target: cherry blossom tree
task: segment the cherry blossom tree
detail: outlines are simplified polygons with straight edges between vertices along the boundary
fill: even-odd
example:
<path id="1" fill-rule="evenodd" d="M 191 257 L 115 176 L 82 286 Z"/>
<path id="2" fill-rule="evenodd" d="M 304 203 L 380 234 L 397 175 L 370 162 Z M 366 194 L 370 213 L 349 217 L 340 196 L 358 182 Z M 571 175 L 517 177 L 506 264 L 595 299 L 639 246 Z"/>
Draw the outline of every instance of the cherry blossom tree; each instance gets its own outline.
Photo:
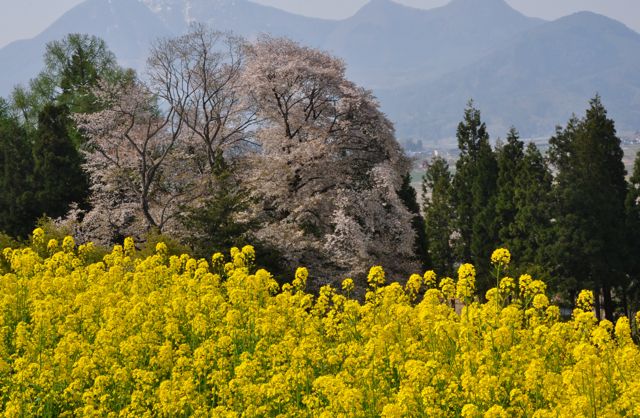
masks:
<path id="1" fill-rule="evenodd" d="M 212 30 L 205 25 L 193 24 L 188 33 L 178 37 L 159 40 L 152 48 L 148 61 L 148 73 L 153 90 L 201 143 L 200 149 L 204 151 L 211 171 L 218 170 L 218 155 L 244 145 L 250 140 L 250 127 L 255 121 L 255 112 L 243 98 L 245 89 L 241 84 L 241 73 L 244 67 L 245 45 L 243 40 L 230 34 Z"/>
<path id="2" fill-rule="evenodd" d="M 384 263 L 389 271 L 404 274 L 417 268 L 412 251 L 414 233 L 411 228 L 411 215 L 402 203 L 397 193 L 402 183 L 402 175 L 408 171 L 409 163 L 395 138 L 392 125 L 381 111 L 371 93 L 346 79 L 344 62 L 325 53 L 282 38 L 262 37 L 249 47 L 243 83 L 252 88 L 246 92 L 258 113 L 259 123 L 254 136 L 262 149 L 251 159 L 248 177 L 258 203 L 254 208 L 255 215 L 260 218 L 263 226 L 256 233 L 257 238 L 277 248 L 291 267 L 301 263 L 328 275 L 363 275 L 372 263 Z"/>
<path id="3" fill-rule="evenodd" d="M 139 236 L 153 228 L 165 233 L 177 229 L 177 217 L 182 206 L 197 198 L 202 192 L 199 188 L 199 179 L 203 173 L 199 167 L 203 164 L 192 154 L 193 136 L 189 130 L 183 129 L 183 121 L 173 109 L 162 111 L 158 106 L 154 95 L 145 84 L 136 79 L 121 83 L 103 84 L 95 92 L 96 96 L 104 105 L 104 110 L 86 114 L 76 114 L 76 123 L 89 139 L 85 167 L 92 180 L 92 209 L 85 217 L 84 226 L 95 231 L 88 235 L 108 241 L 115 236 L 130 235 Z"/>
<path id="4" fill-rule="evenodd" d="M 234 173 L 236 156 L 251 142 L 251 127 L 256 119 L 255 110 L 246 98 L 240 75 L 244 68 L 245 42 L 229 34 L 214 31 L 202 25 L 194 25 L 187 34 L 178 37 L 158 40 L 152 48 L 147 64 L 146 84 L 138 80 L 130 85 L 116 83 L 101 85 L 96 94 L 105 105 L 106 111 L 76 116 L 81 127 L 91 139 L 86 166 L 93 180 L 93 209 L 85 218 L 84 227 L 94 226 L 104 232 L 121 230 L 129 234 L 141 235 L 150 228 L 177 233 L 179 238 L 189 241 L 187 235 L 198 235 L 198 241 L 207 242 L 208 225 L 234 225 L 235 209 L 242 206 L 242 191 Z M 221 199 L 234 207 L 218 210 L 216 201 Z"/>

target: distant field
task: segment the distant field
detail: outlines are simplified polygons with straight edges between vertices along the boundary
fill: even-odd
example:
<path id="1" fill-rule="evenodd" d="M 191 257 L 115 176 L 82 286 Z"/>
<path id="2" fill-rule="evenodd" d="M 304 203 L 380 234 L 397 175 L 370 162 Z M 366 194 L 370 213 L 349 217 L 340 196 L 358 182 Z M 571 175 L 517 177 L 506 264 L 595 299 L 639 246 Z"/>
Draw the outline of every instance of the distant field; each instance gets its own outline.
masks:
<path id="1" fill-rule="evenodd" d="M 623 160 L 628 173 L 631 174 L 632 172 L 634 163 L 636 156 L 640 150 L 640 144 L 633 144 L 631 145 L 624 145 L 622 146 L 624 153 L 624 158 Z"/>

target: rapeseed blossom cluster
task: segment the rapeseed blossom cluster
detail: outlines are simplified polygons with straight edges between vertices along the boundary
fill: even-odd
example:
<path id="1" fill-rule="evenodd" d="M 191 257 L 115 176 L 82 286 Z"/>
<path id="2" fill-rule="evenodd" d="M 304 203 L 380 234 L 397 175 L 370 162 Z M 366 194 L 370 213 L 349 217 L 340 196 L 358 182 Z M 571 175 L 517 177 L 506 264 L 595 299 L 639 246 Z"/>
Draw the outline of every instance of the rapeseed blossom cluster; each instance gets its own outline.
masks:
<path id="1" fill-rule="evenodd" d="M 510 262 L 511 258 L 511 254 L 506 248 L 501 248 L 494 251 L 491 256 L 491 263 L 497 266 L 507 266 Z"/>
<path id="2" fill-rule="evenodd" d="M 101 258 L 92 244 L 77 246 L 69 236 L 60 243 L 48 241 L 38 229 L 29 248 L 5 250 L 1 253 L 7 267 L 0 278 L 0 410 L 4 416 L 241 417 L 273 416 L 284 417 L 525 417 L 640 416 L 640 350 L 632 338 L 632 324 L 628 318 L 598 322 L 592 312 L 593 294 L 581 293 L 571 320 L 561 322 L 558 307 L 549 304 L 544 284 L 528 276 L 500 279 L 498 288 L 488 291 L 486 304 L 473 292 L 476 272 L 472 265 L 461 265 L 457 282 L 450 278 L 438 278 L 434 272 L 411 276 L 405 286 L 389 282 L 382 267 L 374 267 L 368 276 L 369 288 L 364 302 L 350 298 L 356 283 L 346 278 L 339 290 L 325 285 L 316 296 L 304 291 L 309 272 L 301 267 L 289 283 L 280 287 L 268 271 L 254 268 L 254 247 L 232 248 L 230 255 L 214 254 L 210 260 L 170 255 L 165 244 L 157 244 L 155 254 L 142 259 L 130 238 Z"/>

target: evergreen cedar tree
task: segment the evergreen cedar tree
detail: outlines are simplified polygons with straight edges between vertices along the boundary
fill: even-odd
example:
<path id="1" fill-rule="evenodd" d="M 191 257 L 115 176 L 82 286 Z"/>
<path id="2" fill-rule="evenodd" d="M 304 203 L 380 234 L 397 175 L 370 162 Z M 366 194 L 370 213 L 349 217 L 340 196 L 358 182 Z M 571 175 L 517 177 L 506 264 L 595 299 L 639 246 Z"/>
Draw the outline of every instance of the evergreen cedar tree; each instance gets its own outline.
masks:
<path id="1" fill-rule="evenodd" d="M 590 101 L 590 107 L 582 119 L 572 118 L 564 129 L 559 128 L 555 136 L 550 141 L 550 158 L 557 172 L 554 199 L 556 205 L 555 246 L 553 253 L 556 274 L 581 287 L 594 288 L 596 295 L 596 304 L 599 309 L 599 294 L 603 296 L 606 319 L 613 319 L 612 290 L 626 281 L 625 266 L 625 202 L 627 194 L 626 172 L 622 161 L 623 153 L 620 140 L 617 136 L 613 120 L 609 119 L 599 96 Z"/>
<path id="2" fill-rule="evenodd" d="M 38 120 L 38 126 L 33 144 L 33 153 L 34 161 L 32 182 L 35 192 L 35 202 L 41 213 L 53 218 L 61 217 L 67 213 L 69 204 L 73 202 L 83 205 L 89 196 L 88 177 L 81 167 L 83 160 L 78 150 L 73 144 L 70 129 L 70 121 L 67 106 L 53 103 L 44 106 L 40 113 Z"/>
<path id="3" fill-rule="evenodd" d="M 627 196 L 625 201 L 626 221 L 625 229 L 626 233 L 625 242 L 629 244 L 625 253 L 626 263 L 625 265 L 628 276 L 627 282 L 622 289 L 622 296 L 625 300 L 627 307 L 627 314 L 640 310 L 640 257 L 638 256 L 640 253 L 640 150 L 636 156 L 632 174 L 629 180 L 629 187 Z"/>
<path id="4" fill-rule="evenodd" d="M 45 70 L 29 83 L 29 88 L 17 87 L 12 94 L 11 103 L 2 105 L 0 133 L 3 160 L 2 165 L 3 202 L 0 208 L 2 230 L 14 236 L 25 237 L 30 233 L 37 219 L 44 215 L 54 218 L 65 215 L 73 203 L 86 208 L 89 191 L 88 176 L 82 168 L 83 160 L 80 150 L 85 141 L 82 133 L 78 131 L 71 116 L 72 112 L 96 110 L 95 101 L 90 91 L 101 79 L 121 77 L 124 72 L 116 65 L 115 57 L 101 39 L 89 35 L 71 34 L 62 40 L 49 43 L 44 54 Z"/>
<path id="5" fill-rule="evenodd" d="M 454 251 L 458 260 L 466 260 L 475 265 L 479 273 L 478 288 L 487 290 L 490 282 L 486 281 L 490 266 L 485 254 L 491 253 L 498 238 L 498 228 L 496 220 L 497 160 L 489 142 L 489 136 L 485 123 L 481 121 L 480 111 L 473 106 L 473 102 L 469 102 L 464 114 L 464 120 L 458 125 L 457 132 L 458 146 L 460 153 L 452 183 L 453 200 L 455 207 L 455 226 L 458 236 L 454 243 Z"/>
<path id="6" fill-rule="evenodd" d="M 422 211 L 424 218 L 429 256 L 435 271 L 442 275 L 453 275 L 454 261 L 455 261 L 451 245 L 451 240 L 454 230 L 454 225 L 452 215 L 454 211 L 452 189 L 452 178 L 447 161 L 441 157 L 434 157 L 428 165 L 422 181 Z"/>
<path id="7" fill-rule="evenodd" d="M 508 242 L 512 241 L 513 233 L 512 229 L 518 209 L 515 199 L 516 183 L 517 176 L 522 168 L 524 156 L 524 143 L 519 139 L 519 135 L 515 128 L 511 128 L 504 144 L 500 144 L 496 149 L 496 154 L 498 174 L 497 181 L 496 218 L 496 222 L 498 226 L 498 237 L 500 242 Z"/>
<path id="8" fill-rule="evenodd" d="M 0 231 L 15 237 L 26 236 L 30 231 L 38 214 L 31 210 L 33 195 L 29 179 L 33 165 L 33 159 L 27 131 L 17 118 L 11 114 L 8 103 L 0 98 Z"/>

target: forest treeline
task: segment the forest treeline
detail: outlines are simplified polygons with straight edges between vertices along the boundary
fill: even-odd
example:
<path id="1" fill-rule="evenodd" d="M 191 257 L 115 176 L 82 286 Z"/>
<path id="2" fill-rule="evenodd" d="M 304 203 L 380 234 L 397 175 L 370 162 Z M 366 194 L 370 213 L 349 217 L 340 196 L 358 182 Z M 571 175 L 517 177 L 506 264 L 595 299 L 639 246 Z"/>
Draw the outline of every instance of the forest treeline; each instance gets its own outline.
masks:
<path id="1" fill-rule="evenodd" d="M 460 157 L 452 168 L 443 157 L 432 157 L 423 179 L 423 206 L 430 259 L 437 271 L 453 272 L 454 266 L 462 260 L 471 260 L 480 271 L 488 272 L 490 263 L 482 256 L 498 246 L 508 248 L 516 257 L 516 266 L 508 273 L 515 275 L 523 271 L 533 272 L 548 281 L 556 292 L 571 300 L 581 288 L 594 289 L 597 313 L 603 310 L 607 318 L 612 319 L 618 310 L 627 313 L 636 311 L 639 299 L 640 237 L 640 152 L 636 159 L 632 175 L 627 178 L 620 141 L 616 134 L 614 121 L 609 118 L 600 98 L 596 95 L 582 118 L 573 117 L 550 138 L 548 150 L 544 156 L 534 143 L 525 144 L 513 127 L 504 141 L 499 141 L 493 149 L 479 111 L 470 102 L 458 127 L 457 134 Z M 481 287 L 488 288 L 492 283 L 483 283 Z"/>
<path id="2" fill-rule="evenodd" d="M 363 278 L 372 264 L 383 264 L 390 275 L 399 279 L 421 269 L 435 269 L 441 276 L 452 275 L 459 262 L 474 262 L 481 277 L 489 277 L 486 255 L 501 245 L 515 254 L 509 275 L 526 270 L 548 280 L 558 294 L 572 300 L 578 288 L 593 288 L 608 318 L 620 310 L 635 311 L 640 300 L 640 161 L 628 178 L 615 128 L 598 96 L 593 99 L 584 117 L 572 119 L 551 138 L 549 151 L 543 155 L 534 144 L 525 144 L 514 129 L 493 148 L 479 110 L 470 103 L 456 132 L 461 156 L 453 168 L 443 158 L 432 158 L 423 180 L 423 202 L 418 202 L 410 183 L 411 163 L 396 141 L 393 127 L 370 92 L 346 79 L 344 62 L 325 53 L 285 39 L 264 36 L 252 42 L 196 25 L 185 36 L 158 40 L 150 50 L 145 74 L 122 68 L 101 39 L 74 33 L 47 46 L 42 74 L 0 103 L 0 228 L 8 237 L 25 238 L 44 215 L 81 240 L 108 245 L 133 235 L 141 243 L 154 234 L 165 234 L 203 258 L 234 245 L 253 243 L 264 258 L 258 261 L 275 272 L 288 273 L 301 264 L 310 267 L 312 287 L 340 281 L 345 277 Z M 480 289 L 491 285 L 479 279 Z"/>

